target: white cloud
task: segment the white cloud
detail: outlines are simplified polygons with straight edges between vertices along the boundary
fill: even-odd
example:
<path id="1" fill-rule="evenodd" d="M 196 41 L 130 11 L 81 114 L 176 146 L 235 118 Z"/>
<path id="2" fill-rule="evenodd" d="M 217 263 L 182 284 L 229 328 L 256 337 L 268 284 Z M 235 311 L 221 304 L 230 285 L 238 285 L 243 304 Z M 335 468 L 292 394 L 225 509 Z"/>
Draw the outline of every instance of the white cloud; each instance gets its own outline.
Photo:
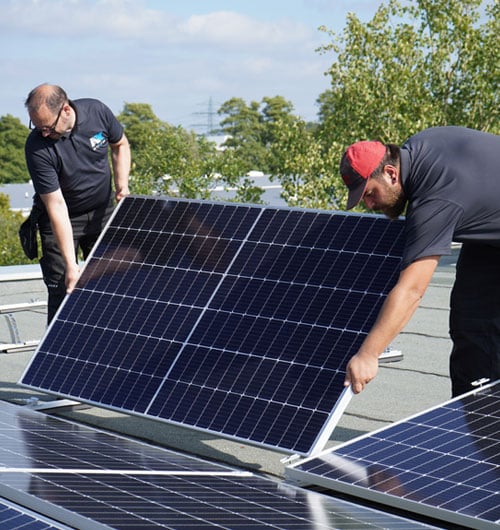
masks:
<path id="1" fill-rule="evenodd" d="M 71 97 L 98 97 L 118 113 L 125 102 L 149 102 L 160 119 L 188 126 L 192 121 L 189 116 L 199 111 L 199 105 L 213 97 L 216 107 L 231 97 L 240 97 L 248 101 L 259 101 L 265 96 L 282 95 L 293 103 L 298 113 L 309 119 L 315 119 L 314 101 L 327 85 L 323 73 L 326 69 L 328 59 L 315 52 L 324 36 L 317 31 L 317 26 L 287 9 L 276 9 L 267 19 L 266 0 L 253 0 L 247 10 L 246 2 L 177 0 L 173 2 L 146 0 L 2 0 L 0 21 L 0 46 L 10 51 L 0 57 L 0 71 L 7 74 L 0 88 L 0 115 L 9 113 L 26 118 L 22 103 L 30 88 L 42 82 L 52 82 L 62 85 Z M 290 0 L 293 4 L 296 9 L 299 2 Z"/>
<path id="2" fill-rule="evenodd" d="M 0 21 L 0 29 L 9 32 L 28 31 L 33 35 L 59 38 L 64 37 L 69 38 L 88 37 L 97 39 L 102 37 L 151 39 L 159 35 L 168 35 L 169 29 L 179 25 L 179 20 L 166 12 L 153 10 L 146 7 L 144 1 L 118 0 L 11 0 L 8 4 L 3 6 Z"/>
<path id="3" fill-rule="evenodd" d="M 312 35 L 311 29 L 297 22 L 284 18 L 278 21 L 270 22 L 253 18 L 234 11 L 219 11 L 199 15 L 195 14 L 183 19 L 168 12 L 168 3 L 163 11 L 148 8 L 145 0 L 100 0 L 96 1 L 82 0 L 11 0 L 2 10 L 0 21 L 0 30 L 10 33 L 28 32 L 33 36 L 52 38 L 123 39 L 149 44 L 170 43 L 194 45 L 199 43 L 236 46 L 284 45 L 309 39 Z"/>
<path id="4" fill-rule="evenodd" d="M 229 11 L 220 11 L 202 15 L 193 15 L 184 23 L 180 27 L 181 34 L 185 37 L 199 41 L 238 45 L 279 45 L 308 39 L 311 35 L 310 31 L 300 24 L 284 19 L 277 22 L 267 22 Z"/>

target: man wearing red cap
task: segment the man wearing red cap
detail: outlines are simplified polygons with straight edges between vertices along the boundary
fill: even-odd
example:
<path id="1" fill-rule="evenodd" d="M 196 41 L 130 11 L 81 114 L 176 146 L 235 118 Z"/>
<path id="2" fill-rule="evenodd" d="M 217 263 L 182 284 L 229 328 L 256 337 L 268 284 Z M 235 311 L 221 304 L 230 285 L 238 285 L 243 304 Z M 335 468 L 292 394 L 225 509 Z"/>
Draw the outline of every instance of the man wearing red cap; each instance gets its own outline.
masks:
<path id="1" fill-rule="evenodd" d="M 473 389 L 473 381 L 484 378 L 494 381 L 500 378 L 500 136 L 461 127 L 435 127 L 411 136 L 401 147 L 376 141 L 362 141 L 349 146 L 341 159 L 340 172 L 349 190 L 347 208 L 352 208 L 362 201 L 368 208 L 382 212 L 391 219 L 396 219 L 406 210 L 406 239 L 399 280 L 389 294 L 373 327 L 347 366 L 346 385 L 351 384 L 354 392 L 358 393 L 376 376 L 379 356 L 408 322 L 417 308 L 429 284 L 441 256 L 451 254 L 451 241 L 462 242 L 450 304 L 450 333 L 453 343 L 450 364 L 453 397 Z"/>

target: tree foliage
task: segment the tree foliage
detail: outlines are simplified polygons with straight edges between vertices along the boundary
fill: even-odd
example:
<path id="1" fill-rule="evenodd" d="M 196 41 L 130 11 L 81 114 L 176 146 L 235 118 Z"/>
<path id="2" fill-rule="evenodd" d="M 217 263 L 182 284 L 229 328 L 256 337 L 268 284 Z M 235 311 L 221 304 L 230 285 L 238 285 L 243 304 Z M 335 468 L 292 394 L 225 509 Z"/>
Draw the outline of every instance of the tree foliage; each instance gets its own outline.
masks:
<path id="1" fill-rule="evenodd" d="M 131 193 L 144 194 L 160 193 L 167 195 L 191 198 L 209 198 L 211 183 L 215 178 L 205 170 L 212 165 L 213 148 L 209 143 L 180 127 L 174 127 L 156 117 L 150 105 L 127 103 L 118 118 L 124 127 L 131 146 L 133 162 L 130 180 Z"/>
<path id="2" fill-rule="evenodd" d="M 221 130 L 227 137 L 224 146 L 232 151 L 242 161 L 244 173 L 254 170 L 258 170 L 266 173 L 270 171 L 272 166 L 272 160 L 270 160 L 269 149 L 275 141 L 276 124 L 279 123 L 283 125 L 292 123 L 294 117 L 292 113 L 293 105 L 281 96 L 264 97 L 260 103 L 253 101 L 247 105 L 242 98 L 232 98 L 224 103 L 217 112 L 223 117 L 221 121 Z"/>
<path id="3" fill-rule="evenodd" d="M 331 88 L 319 96 L 321 131 L 324 142 L 348 144 L 359 139 L 376 138 L 386 142 L 400 143 L 412 134 L 427 127 L 441 125 L 461 125 L 498 133 L 500 54 L 498 46 L 499 10 L 497 1 L 489 5 L 480 24 L 481 0 L 416 0 L 403 6 L 396 0 L 390 0 L 380 6 L 372 20 L 364 25 L 355 14 L 349 14 L 346 27 L 340 36 L 322 27 L 332 38 L 332 42 L 321 49 L 323 53 L 333 52 L 337 57 L 328 72 L 331 79 Z"/>
<path id="4" fill-rule="evenodd" d="M 24 146 L 29 130 L 19 119 L 8 114 L 5 116 L 0 117 L 0 184 L 28 182 L 29 176 L 25 161 Z"/>
<path id="5" fill-rule="evenodd" d="M 345 187 L 334 170 L 334 149 L 324 149 L 319 141 L 308 128 L 307 124 L 299 118 L 295 117 L 291 122 L 284 123 L 279 121 L 275 124 L 274 141 L 271 145 L 270 154 L 273 161 L 272 166 L 272 179 L 279 181 L 283 189 L 282 196 L 290 206 L 327 209 L 337 209 L 341 206 L 338 201 L 343 199 L 346 193 Z"/>
<path id="6" fill-rule="evenodd" d="M 10 208 L 10 202 L 8 196 L 0 193 L 0 226 L 2 226 L 2 236 L 0 239 L 0 266 L 23 264 L 32 263 L 24 254 L 21 246 L 18 235 L 19 228 L 24 219 L 22 213 L 18 211 L 12 211 Z"/>

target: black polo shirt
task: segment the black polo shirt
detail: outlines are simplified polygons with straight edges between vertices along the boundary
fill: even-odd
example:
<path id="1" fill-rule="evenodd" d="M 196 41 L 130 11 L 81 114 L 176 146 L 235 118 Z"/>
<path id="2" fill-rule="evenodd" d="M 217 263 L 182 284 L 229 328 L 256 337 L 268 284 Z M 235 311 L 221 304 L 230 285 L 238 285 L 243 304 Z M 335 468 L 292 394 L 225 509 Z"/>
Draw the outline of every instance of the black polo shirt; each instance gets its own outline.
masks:
<path id="1" fill-rule="evenodd" d="M 106 204 L 110 199 L 112 190 L 111 183 L 111 172 L 108 153 L 109 144 L 116 143 L 122 138 L 123 128 L 107 106 L 95 99 L 78 99 L 70 103 L 76 112 L 76 123 L 72 131 L 56 140 L 45 138 L 36 130 L 32 131 L 26 142 L 25 149 L 26 160 L 35 191 L 39 194 L 46 194 L 61 189 L 71 215 L 84 213 Z"/>
<path id="2" fill-rule="evenodd" d="M 463 242 L 478 242 L 500 246 L 500 136 L 462 127 L 448 126 L 427 129 L 409 138 L 401 148 L 401 175 L 403 188 L 409 201 L 406 216 L 406 244 L 402 264 L 403 268 L 420 258 L 433 255 L 450 255 L 452 241 Z"/>

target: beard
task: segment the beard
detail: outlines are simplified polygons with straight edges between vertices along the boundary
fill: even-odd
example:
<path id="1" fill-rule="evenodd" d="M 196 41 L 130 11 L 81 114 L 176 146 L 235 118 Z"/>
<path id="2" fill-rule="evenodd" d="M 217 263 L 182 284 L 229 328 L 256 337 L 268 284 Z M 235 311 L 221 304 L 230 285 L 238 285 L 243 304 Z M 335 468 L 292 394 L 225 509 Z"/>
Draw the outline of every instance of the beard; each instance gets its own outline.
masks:
<path id="1" fill-rule="evenodd" d="M 395 199 L 393 203 L 381 209 L 385 216 L 392 220 L 398 219 L 403 213 L 405 209 L 407 201 L 402 191 L 401 194 Z"/>
<path id="2" fill-rule="evenodd" d="M 402 189 L 403 188 L 394 189 L 384 182 L 384 184 L 386 195 L 386 200 L 384 206 L 380 208 L 380 209 L 385 216 L 392 220 L 398 219 L 403 213 L 406 207 L 407 199 Z"/>

